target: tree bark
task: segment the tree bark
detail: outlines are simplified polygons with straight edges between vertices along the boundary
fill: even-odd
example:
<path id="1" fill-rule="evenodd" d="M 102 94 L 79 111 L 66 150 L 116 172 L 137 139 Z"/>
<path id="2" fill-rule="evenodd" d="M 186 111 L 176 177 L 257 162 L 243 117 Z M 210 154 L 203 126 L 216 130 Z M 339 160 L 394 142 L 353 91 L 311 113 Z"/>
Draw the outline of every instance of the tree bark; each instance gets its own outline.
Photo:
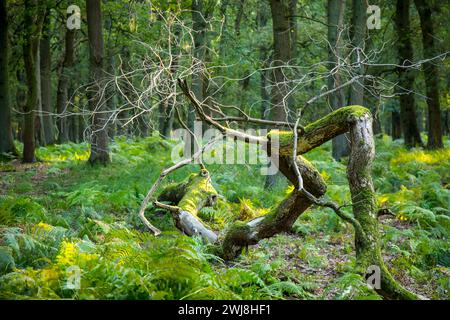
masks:
<path id="1" fill-rule="evenodd" d="M 286 100 L 289 90 L 287 83 L 286 72 L 283 68 L 285 66 L 290 62 L 292 53 L 292 44 L 290 32 L 291 28 L 289 16 L 293 16 L 289 6 L 290 2 L 289 0 L 270 0 L 270 4 L 272 16 L 274 53 L 273 62 L 273 73 L 275 86 L 272 90 L 271 102 L 274 112 L 272 118 L 276 121 L 287 121 L 288 111 L 288 107 L 286 104 Z"/>
<path id="2" fill-rule="evenodd" d="M 342 84 L 342 79 L 339 70 L 334 70 L 338 65 L 341 54 L 341 49 L 342 43 L 340 33 L 343 29 L 343 22 L 345 11 L 345 0 L 328 0 L 327 10 L 328 14 L 328 61 L 330 62 L 328 68 L 331 74 L 328 78 L 328 91 L 338 87 Z M 345 135 L 340 135 L 332 140 L 332 155 L 334 159 L 339 160 L 344 157 L 349 155 L 349 146 L 347 138 Z M 328 97 L 329 103 L 332 109 L 335 110 L 345 105 L 345 92 L 343 88 L 332 93 Z"/>
<path id="3" fill-rule="evenodd" d="M 161 137 L 166 138 L 170 138 L 173 127 L 173 125 L 175 114 L 176 100 L 176 96 L 174 96 L 164 101 L 166 102 L 160 105 L 160 117 L 159 130 Z M 178 69 L 179 57 L 179 51 L 176 45 L 174 45 L 172 37 L 169 40 L 169 45 L 171 46 L 171 50 L 172 58 L 169 67 L 170 72 L 170 76 L 173 80 Z M 175 27 L 174 35 L 176 39 L 180 36 L 180 31 L 178 27 Z"/>
<path id="4" fill-rule="evenodd" d="M 439 97 L 439 70 L 436 61 L 430 61 L 425 63 L 423 68 L 425 79 L 427 97 L 428 111 L 428 137 L 427 148 L 432 149 L 443 148 L 441 116 L 441 111 Z M 422 0 L 415 0 L 415 5 L 419 14 L 422 33 L 423 54 L 425 59 L 430 59 L 437 55 L 437 51 L 435 43 L 435 33 L 432 18 L 433 11 L 429 2 Z"/>
<path id="5" fill-rule="evenodd" d="M 405 289 L 395 281 L 385 265 L 381 254 L 379 229 L 377 217 L 377 210 L 376 199 L 371 174 L 372 164 L 375 154 L 375 146 L 372 131 L 372 118 L 369 113 L 355 119 L 354 124 L 350 127 L 351 150 L 350 158 L 347 171 L 352 201 L 353 215 L 359 223 L 362 230 L 355 229 L 355 242 L 357 266 L 361 274 L 366 274 L 369 267 L 374 265 L 379 267 L 381 272 L 381 288 L 375 290 L 387 299 L 418 299 L 418 297 Z"/>
<path id="6" fill-rule="evenodd" d="M 225 44 L 227 37 L 227 29 L 228 19 L 227 11 L 229 3 L 229 0 L 223 0 L 221 1 L 220 12 L 220 16 L 222 19 L 223 23 L 222 28 L 222 32 L 220 37 L 219 48 L 219 53 L 222 58 L 224 56 L 225 48 Z"/>
<path id="7" fill-rule="evenodd" d="M 423 146 L 418 127 L 414 94 L 414 71 L 407 68 L 401 67 L 397 69 L 399 80 L 399 84 L 401 88 L 400 97 L 400 116 L 402 124 L 405 145 L 408 147 Z M 409 11 L 410 5 L 409 0 L 397 0 L 395 20 L 398 38 L 397 47 L 398 52 L 399 64 L 406 67 L 412 63 L 413 59 L 413 49 L 410 36 L 411 35 Z M 406 89 L 409 92 L 402 92 Z"/>
<path id="8" fill-rule="evenodd" d="M 235 222 L 226 234 L 222 244 L 222 253 L 224 258 L 229 260 L 235 258 L 241 253 L 243 248 L 256 244 L 262 239 L 271 237 L 281 232 L 290 231 L 297 218 L 312 205 L 311 201 L 297 189 L 297 178 L 292 165 L 292 157 L 283 155 L 280 159 L 280 170 L 296 188 L 274 209 L 266 215 L 252 220 L 248 222 Z M 320 197 L 324 195 L 326 191 L 326 186 L 324 181 L 319 172 L 302 156 L 298 156 L 296 161 L 304 182 L 304 187 L 316 197 Z"/>
<path id="9" fill-rule="evenodd" d="M 23 137 L 24 143 L 23 158 L 23 162 L 28 163 L 36 162 L 35 153 L 35 117 L 38 106 L 38 77 L 36 65 L 43 20 L 45 9 L 44 5 L 35 0 L 25 0 L 24 21 L 23 55 L 26 75 L 27 95 L 26 104 L 24 110 L 24 128 Z"/>
<path id="10" fill-rule="evenodd" d="M 205 239 L 208 243 L 215 243 L 218 239 L 217 235 L 204 223 L 197 217 L 198 211 L 204 207 L 213 206 L 217 200 L 217 192 L 212 185 L 208 170 L 201 170 L 199 174 L 193 174 L 184 182 L 174 186 L 165 189 L 158 198 L 158 201 L 168 201 L 178 206 L 176 207 L 170 206 L 158 205 L 171 211 L 177 227 L 189 236 L 198 235 Z"/>
<path id="11" fill-rule="evenodd" d="M 9 83 L 9 70 L 8 65 L 9 51 L 7 7 L 6 0 L 0 0 L 0 19 L 2 23 L 0 27 L 0 153 L 10 153 L 17 156 L 17 151 L 14 145 L 12 133 L 11 120 L 10 88 Z"/>
<path id="12" fill-rule="evenodd" d="M 199 101 L 203 101 L 203 83 L 201 71 L 201 66 L 204 61 L 205 51 L 205 36 L 206 22 L 202 14 L 204 12 L 205 6 L 207 1 L 203 0 L 198 0 L 196 1 L 192 1 L 192 12 L 193 30 L 194 52 L 194 63 L 198 65 L 200 69 L 195 72 L 192 77 L 192 90 Z M 194 108 L 188 108 L 188 115 L 187 124 L 192 133 L 194 130 L 194 124 L 196 116 Z M 191 153 L 193 150 L 191 148 Z"/>
<path id="13" fill-rule="evenodd" d="M 39 44 L 37 54 L 37 59 L 35 63 L 37 78 L 37 95 L 38 99 L 37 106 L 37 112 L 35 122 L 35 140 L 38 146 L 45 146 L 45 135 L 43 125 L 42 101 L 41 80 L 41 73 L 40 66 L 41 62 L 40 43 Z"/>
<path id="14" fill-rule="evenodd" d="M 392 138 L 393 140 L 397 140 L 401 138 L 402 134 L 401 122 L 400 118 L 400 114 L 398 111 L 395 111 L 391 112 L 391 132 Z"/>
<path id="15" fill-rule="evenodd" d="M 93 91 L 89 100 L 90 109 L 93 114 L 92 118 L 91 151 L 89 162 L 92 164 L 96 163 L 107 164 L 110 160 L 108 146 L 106 105 L 102 93 L 102 80 L 104 79 L 103 62 L 103 39 L 101 9 L 101 0 L 86 0 L 88 28 L 88 32 L 90 59 L 90 75 L 92 84 L 91 89 Z"/>
<path id="16" fill-rule="evenodd" d="M 270 96 L 269 92 L 267 88 L 269 73 L 266 69 L 268 67 L 269 53 L 270 48 L 267 44 L 262 42 L 259 46 L 259 58 L 261 66 L 260 75 L 260 86 L 261 108 L 261 114 L 260 118 L 269 120 L 270 108 Z M 268 18 L 268 14 L 266 6 L 266 2 L 259 2 L 257 7 L 256 28 L 258 33 L 262 32 L 262 29 L 267 26 Z"/>
<path id="17" fill-rule="evenodd" d="M 352 23 L 351 27 L 353 52 L 352 57 L 352 63 L 356 65 L 355 70 L 355 74 L 361 76 L 365 74 L 365 69 L 361 62 L 363 58 L 362 53 L 365 48 L 366 25 L 367 13 L 366 15 L 367 6 L 367 2 L 362 0 L 353 0 L 352 5 Z M 349 103 L 351 105 L 364 105 L 364 79 L 362 78 L 353 83 L 351 87 Z"/>
<path id="18" fill-rule="evenodd" d="M 51 46 L 50 15 L 48 11 L 44 19 L 42 38 L 40 42 L 40 66 L 41 88 L 41 99 L 43 115 L 42 116 L 42 120 L 45 144 L 47 145 L 55 143 L 54 131 L 53 116 L 54 111 L 52 107 L 52 94 L 51 71 Z"/>
<path id="19" fill-rule="evenodd" d="M 58 143 L 65 143 L 69 141 L 69 120 L 67 116 L 69 105 L 69 96 L 68 92 L 70 83 L 72 67 L 74 62 L 74 45 L 76 29 L 71 30 L 65 27 L 65 36 L 64 41 L 65 45 L 61 60 L 61 64 L 59 68 L 59 76 L 57 92 L 57 110 L 59 117 L 57 122 L 59 134 L 58 135 Z"/>
<path id="20" fill-rule="evenodd" d="M 238 2 L 237 7 L 237 11 L 236 15 L 234 29 L 235 27 L 235 33 L 238 37 L 240 35 L 241 23 L 242 17 L 244 13 L 244 10 L 245 0 L 237 0 Z"/>
<path id="21" fill-rule="evenodd" d="M 288 71 L 285 67 L 291 62 L 293 50 L 292 48 L 293 42 L 291 36 L 291 21 L 293 14 L 290 0 L 270 0 L 270 5 L 272 18 L 273 38 L 273 62 L 272 60 L 273 86 L 271 92 L 271 103 L 272 113 L 270 118 L 276 121 L 287 121 L 290 116 L 289 107 L 290 100 L 288 96 L 289 92 L 288 78 L 286 76 Z M 265 182 L 265 189 L 271 189 L 276 183 L 278 175 L 268 175 Z"/>

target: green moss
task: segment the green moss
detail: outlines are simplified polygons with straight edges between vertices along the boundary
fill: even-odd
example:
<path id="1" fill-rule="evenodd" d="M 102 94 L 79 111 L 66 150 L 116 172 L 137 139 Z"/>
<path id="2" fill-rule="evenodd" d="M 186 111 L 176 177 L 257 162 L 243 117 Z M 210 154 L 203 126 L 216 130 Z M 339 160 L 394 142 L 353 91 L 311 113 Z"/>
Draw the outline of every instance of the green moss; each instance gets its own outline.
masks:
<path id="1" fill-rule="evenodd" d="M 217 195 L 217 192 L 212 185 L 209 174 L 206 170 L 202 170 L 199 174 L 191 174 L 188 180 L 188 184 L 186 188 L 186 192 L 181 200 L 177 206 L 188 212 L 194 215 L 197 215 L 199 209 L 205 204 L 209 197 L 213 195 Z"/>
<path id="2" fill-rule="evenodd" d="M 298 150 L 306 150 L 310 149 L 308 141 L 307 141 L 301 137 L 328 125 L 336 124 L 337 127 L 341 127 L 343 123 L 349 123 L 351 120 L 359 118 L 367 114 L 370 114 L 370 112 L 367 108 L 357 105 L 353 105 L 351 106 L 343 107 L 321 118 L 314 122 L 307 125 L 304 129 L 304 133 L 298 135 Z M 273 140 L 274 136 L 278 136 L 280 146 L 289 146 L 293 144 L 294 135 L 292 131 L 271 130 L 267 135 L 268 139 Z M 286 152 L 281 151 L 282 154 Z"/>
<path id="3" fill-rule="evenodd" d="M 229 227 L 228 233 L 230 234 L 245 233 L 250 231 L 250 228 L 246 222 L 241 221 L 237 221 Z"/>
<path id="4" fill-rule="evenodd" d="M 335 123 L 339 123 L 346 122 L 352 119 L 356 119 L 361 117 L 367 114 L 370 114 L 370 112 L 367 108 L 357 105 L 343 107 L 334 111 L 322 118 L 310 124 L 305 127 L 305 132 L 310 132 L 322 127 L 331 122 Z"/>
<path id="5" fill-rule="evenodd" d="M 292 131 L 281 131 L 277 129 L 276 130 L 272 130 L 267 134 L 268 139 L 273 140 L 275 135 L 276 137 L 277 135 L 280 146 L 281 145 L 287 145 L 292 143 L 293 141 L 294 136 Z"/>

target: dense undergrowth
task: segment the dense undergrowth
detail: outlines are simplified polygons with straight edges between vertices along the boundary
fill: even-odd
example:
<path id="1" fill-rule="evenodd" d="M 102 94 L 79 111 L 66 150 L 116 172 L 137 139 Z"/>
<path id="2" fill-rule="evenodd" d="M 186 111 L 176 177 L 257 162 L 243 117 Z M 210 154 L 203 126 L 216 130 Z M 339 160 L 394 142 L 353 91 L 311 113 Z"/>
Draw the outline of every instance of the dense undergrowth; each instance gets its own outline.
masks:
<path id="1" fill-rule="evenodd" d="M 153 223 L 164 231 L 160 237 L 154 237 L 145 230 L 137 217 L 137 211 L 146 191 L 157 178 L 161 169 L 170 163 L 170 147 L 154 136 L 137 142 L 118 137 L 112 145 L 112 165 L 105 167 L 92 167 L 86 164 L 89 149 L 87 144 L 69 144 L 39 148 L 37 155 L 41 162 L 27 166 L 12 162 L 0 163 L 0 299 L 57 299 L 61 298 L 92 299 L 380 299 L 353 270 L 354 261 L 353 230 L 328 209 L 313 208 L 301 216 L 290 233 L 262 241 L 235 261 L 226 262 L 215 256 L 201 240 L 182 235 L 174 226 L 170 216 L 163 211 L 149 207 L 146 214 Z M 412 291 L 433 299 L 448 299 L 450 287 L 450 189 L 450 148 L 432 152 L 420 150 L 407 151 L 385 136 L 377 139 L 377 156 L 373 172 L 380 208 L 388 208 L 396 215 L 380 217 L 385 261 L 396 278 Z M 242 165 L 210 165 L 214 186 L 227 201 L 201 211 L 202 218 L 216 228 L 225 228 L 232 219 L 246 220 L 256 213 L 263 214 L 285 196 L 290 188 L 282 178 L 271 192 L 263 189 L 265 177 L 260 175 L 258 166 Z M 316 165 L 328 184 L 327 196 L 341 204 L 348 203 L 350 199 L 345 164 L 333 161 L 327 144 L 307 154 L 307 158 Z M 192 165 L 177 171 L 169 176 L 166 183 L 182 181 L 189 173 L 199 169 Z"/>

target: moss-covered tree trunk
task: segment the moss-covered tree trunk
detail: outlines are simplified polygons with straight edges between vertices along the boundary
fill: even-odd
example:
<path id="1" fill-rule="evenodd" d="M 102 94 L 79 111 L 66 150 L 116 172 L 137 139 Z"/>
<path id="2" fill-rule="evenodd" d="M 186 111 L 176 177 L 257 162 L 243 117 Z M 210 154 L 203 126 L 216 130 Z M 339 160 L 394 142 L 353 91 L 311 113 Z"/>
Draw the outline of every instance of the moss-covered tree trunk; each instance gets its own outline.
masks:
<path id="1" fill-rule="evenodd" d="M 347 172 L 351 194 L 353 210 L 353 214 L 361 226 L 363 232 L 355 231 L 355 241 L 356 255 L 359 272 L 364 274 L 370 266 L 376 266 L 380 268 L 381 274 L 381 288 L 376 290 L 383 296 L 390 299 L 417 299 L 417 297 L 405 289 L 395 281 L 385 265 L 381 254 L 379 229 L 377 217 L 377 206 L 371 174 L 372 163 L 375 155 L 375 147 L 372 130 L 372 117 L 368 114 L 356 119 L 354 125 L 350 128 L 351 150 L 350 159 Z"/>
<path id="2" fill-rule="evenodd" d="M 261 217 L 256 218 L 246 223 L 238 222 L 233 225 L 226 234 L 225 238 L 222 245 L 223 256 L 227 259 L 232 259 L 239 255 L 243 248 L 257 243 L 262 239 L 271 237 L 281 232 L 289 231 L 299 216 L 309 208 L 313 203 L 303 194 L 298 189 L 297 182 L 297 178 L 293 168 L 292 156 L 282 156 L 280 159 L 280 170 L 295 187 L 293 191 L 276 207 L 266 215 Z M 296 160 L 300 172 L 303 178 L 305 188 L 311 192 L 316 197 L 320 197 L 324 195 L 326 191 L 326 185 L 319 172 L 315 169 L 313 165 L 302 156 L 298 156 Z"/>
<path id="3" fill-rule="evenodd" d="M 202 237 L 209 243 L 215 243 L 218 239 L 217 235 L 204 224 L 197 216 L 200 209 L 214 205 L 217 200 L 217 193 L 211 183 L 209 172 L 203 169 L 197 174 L 192 174 L 185 182 L 166 188 L 157 199 L 160 201 L 169 202 L 178 206 L 165 205 L 159 202 L 156 203 L 157 206 L 171 211 L 177 227 L 179 229 L 189 236 L 198 235 Z"/>
<path id="4" fill-rule="evenodd" d="M 369 110 L 358 105 L 341 108 L 319 120 L 301 129 L 296 138 L 292 131 L 283 131 L 273 130 L 268 134 L 269 142 L 277 136 L 280 147 L 278 153 L 269 155 L 273 158 L 277 157 L 281 173 L 294 185 L 294 189 L 282 202 L 266 215 L 245 222 L 239 221 L 234 223 L 225 231 L 223 236 L 218 236 L 197 217 L 197 212 L 206 205 L 212 205 L 217 194 L 211 184 L 209 174 L 204 169 L 197 175 L 193 175 L 185 182 L 166 189 L 155 204 L 172 212 L 178 227 L 189 235 L 199 235 L 209 242 L 217 244 L 223 257 L 228 260 L 237 257 L 245 247 L 256 244 L 262 239 L 271 237 L 283 231 L 289 231 L 299 216 L 313 204 L 321 204 L 318 199 L 326 193 L 326 185 L 318 171 L 302 155 L 339 135 L 349 132 L 351 142 L 351 150 L 348 167 L 348 178 L 353 205 L 353 217 L 343 217 L 355 226 L 355 243 L 358 273 L 365 275 L 370 266 L 377 266 L 381 271 L 381 289 L 376 290 L 388 299 L 413 299 L 417 297 L 400 286 L 392 277 L 384 264 L 380 250 L 376 200 L 371 175 L 371 167 L 375 152 L 372 128 L 372 117 Z M 296 143 L 296 166 L 293 161 L 294 140 Z M 168 201 L 177 206 L 163 204 L 158 201 Z M 299 187 L 299 174 L 304 185 Z M 297 167 L 300 174 L 295 171 Z"/>

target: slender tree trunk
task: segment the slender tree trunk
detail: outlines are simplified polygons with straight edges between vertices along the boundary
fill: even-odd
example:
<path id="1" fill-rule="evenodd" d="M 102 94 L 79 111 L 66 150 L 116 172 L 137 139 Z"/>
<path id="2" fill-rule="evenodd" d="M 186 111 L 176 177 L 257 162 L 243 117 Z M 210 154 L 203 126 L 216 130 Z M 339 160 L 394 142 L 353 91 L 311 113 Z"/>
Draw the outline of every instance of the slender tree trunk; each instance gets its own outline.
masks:
<path id="1" fill-rule="evenodd" d="M 245 0 L 237 0 L 238 2 L 237 6 L 237 10 L 234 28 L 235 28 L 235 33 L 238 37 L 240 35 L 241 23 L 242 17 L 244 13 L 244 10 Z"/>
<path id="2" fill-rule="evenodd" d="M 36 145 L 35 138 L 35 117 L 38 106 L 38 77 L 36 65 L 38 58 L 38 53 L 40 37 L 45 10 L 44 6 L 35 0 L 25 0 L 24 21 L 24 26 L 23 53 L 26 76 L 27 92 L 27 101 L 24 110 L 24 126 L 23 139 L 24 141 L 23 162 L 30 163 L 35 161 L 35 149 Z"/>
<path id="3" fill-rule="evenodd" d="M 268 116 L 270 112 L 270 105 L 269 101 L 270 99 L 270 95 L 267 86 L 268 82 L 267 80 L 268 74 L 267 70 L 261 70 L 260 73 L 260 85 L 261 107 L 261 119 L 266 119 L 270 118 Z M 261 53 L 261 58 L 265 57 L 265 53 Z M 264 69 L 265 65 L 263 65 Z"/>
<path id="4" fill-rule="evenodd" d="M 171 98 L 165 100 L 166 103 L 160 104 L 161 111 L 160 112 L 160 125 L 159 129 L 160 135 L 164 138 L 170 138 L 171 132 L 172 132 L 175 114 L 176 100 L 176 96 L 172 96 Z M 177 46 L 173 42 L 171 37 L 169 40 L 169 44 L 171 48 L 172 59 L 169 67 L 170 73 L 170 77 L 174 78 L 178 68 L 179 58 L 179 54 Z M 178 27 L 175 27 L 174 36 L 176 38 L 178 38 L 180 34 L 180 31 Z"/>
<path id="5" fill-rule="evenodd" d="M 292 54 L 291 21 L 293 14 L 290 0 L 270 0 L 270 4 L 272 19 L 274 52 L 273 55 L 273 77 L 274 85 L 271 91 L 271 106 L 273 111 L 271 117 L 275 121 L 287 121 L 291 115 L 289 111 L 289 103 L 290 99 L 288 99 L 289 88 L 286 75 L 287 69 L 282 67 L 287 66 L 292 58 Z M 265 188 L 269 189 L 273 187 L 277 180 L 277 175 L 268 175 L 265 184 Z"/>
<path id="6" fill-rule="evenodd" d="M 72 67 L 74 62 L 74 53 L 75 29 L 70 30 L 64 26 L 65 30 L 65 47 L 61 61 L 61 65 L 59 71 L 59 76 L 57 92 L 57 110 L 59 117 L 57 122 L 59 131 L 58 140 L 59 143 L 66 143 L 69 139 L 69 120 L 67 116 L 69 105 L 69 96 L 68 92 L 70 84 Z"/>
<path id="7" fill-rule="evenodd" d="M 0 28 L 0 153 L 11 153 L 17 156 L 17 152 L 15 148 L 12 135 L 11 118 L 11 114 L 10 95 L 8 59 L 9 55 L 8 28 L 8 21 L 6 0 L 0 0 L 0 21 L 2 21 Z"/>
<path id="8" fill-rule="evenodd" d="M 106 70 L 108 78 L 115 77 L 116 64 L 115 61 L 114 47 L 112 43 L 112 31 L 113 23 L 111 13 L 110 11 L 105 20 L 105 28 L 107 31 L 106 54 Z M 112 116 L 117 107 L 117 98 L 115 86 L 109 83 L 105 91 L 107 108 L 111 113 Z M 110 123 L 108 127 L 108 134 L 110 138 L 114 138 L 116 134 L 116 121 Z"/>
<path id="9" fill-rule="evenodd" d="M 27 99 L 26 82 L 26 78 L 24 70 L 23 71 L 22 68 L 18 69 L 16 73 L 18 86 L 16 92 L 16 103 L 19 111 L 24 112 Z M 19 117 L 18 120 L 18 124 L 17 139 L 21 142 L 23 143 L 23 135 L 24 117 Z"/>
<path id="10" fill-rule="evenodd" d="M 423 126 L 423 111 L 419 109 L 418 109 L 416 113 L 417 117 L 417 123 L 419 134 L 424 131 Z"/>
<path id="11" fill-rule="evenodd" d="M 220 56 L 222 57 L 224 56 L 226 37 L 227 39 L 227 21 L 228 23 L 227 14 L 227 10 L 229 2 L 229 0 L 222 0 L 221 2 L 220 11 L 220 15 L 223 20 L 222 34 L 221 35 L 220 39 L 219 48 Z"/>
<path id="12" fill-rule="evenodd" d="M 196 1 L 192 1 L 192 18 L 193 22 L 194 52 L 194 63 L 200 66 L 200 64 L 204 62 L 205 48 L 205 35 L 206 23 L 201 13 L 204 12 L 205 0 L 198 0 Z M 203 101 L 203 85 L 202 74 L 198 72 L 192 76 L 192 89 L 199 101 Z M 195 116 L 195 111 L 193 108 L 189 108 L 188 113 L 188 126 L 191 131 L 195 130 L 194 129 Z"/>
<path id="13" fill-rule="evenodd" d="M 340 32 L 343 30 L 343 22 L 346 4 L 344 0 L 328 0 L 327 10 L 328 14 L 328 61 L 330 62 L 329 67 L 330 72 L 334 72 L 328 78 L 328 90 L 338 87 L 342 84 L 342 79 L 339 70 L 333 70 L 338 64 L 339 59 L 341 55 L 341 48 L 342 44 Z M 334 159 L 339 160 L 343 157 L 348 156 L 350 151 L 348 142 L 348 138 L 344 135 L 340 135 L 332 140 L 332 155 Z M 345 106 L 345 92 L 343 88 L 330 94 L 328 98 L 330 105 L 333 111 L 344 106 Z"/>
<path id="14" fill-rule="evenodd" d="M 261 66 L 260 75 L 260 86 L 261 108 L 261 119 L 269 119 L 270 109 L 270 95 L 267 87 L 268 83 L 269 72 L 265 69 L 268 67 L 269 53 L 270 48 L 267 43 L 262 42 L 259 46 L 259 58 Z M 257 16 L 256 20 L 257 32 L 260 33 L 266 27 L 268 20 L 268 13 L 267 6 L 266 2 L 262 1 L 258 3 L 257 10 Z"/>
<path id="15" fill-rule="evenodd" d="M 35 63 L 37 78 L 37 98 L 38 96 L 37 109 L 38 113 L 36 114 L 35 125 L 35 140 L 38 146 L 45 146 L 45 135 L 43 125 L 42 102 L 41 79 L 41 73 L 40 66 L 41 62 L 40 43 L 37 52 L 37 59 Z"/>
<path id="16" fill-rule="evenodd" d="M 49 145 L 55 143 L 53 118 L 52 113 L 54 112 L 52 106 L 52 94 L 51 71 L 51 54 L 50 17 L 49 13 L 47 13 L 44 21 L 42 37 L 40 44 L 40 69 L 41 85 L 42 115 L 45 144 Z"/>
<path id="17" fill-rule="evenodd" d="M 402 130 L 401 125 L 400 114 L 398 111 L 394 111 L 392 112 L 391 113 L 391 131 L 392 139 L 395 140 L 400 139 L 402 135 Z"/>
<path id="18" fill-rule="evenodd" d="M 443 133 L 446 135 L 450 135 L 450 113 L 449 109 L 446 109 L 445 111 L 444 120 Z"/>
<path id="19" fill-rule="evenodd" d="M 105 91 L 107 108 L 111 112 L 110 115 L 116 110 L 117 106 L 117 97 L 115 88 L 113 84 L 109 84 Z M 107 63 L 106 70 L 107 68 L 108 77 L 114 77 L 116 68 L 115 63 L 115 58 L 113 54 L 112 49 L 109 47 L 107 51 Z M 111 122 L 108 128 L 108 134 L 111 139 L 116 135 L 116 123 Z"/>
<path id="20" fill-rule="evenodd" d="M 414 94 L 414 71 L 407 68 L 398 68 L 399 84 L 401 88 L 400 97 L 400 116 L 402 124 L 405 145 L 408 147 L 422 146 L 422 143 L 417 123 L 417 119 Z M 399 65 L 409 66 L 413 60 L 413 49 L 410 36 L 411 35 L 409 14 L 410 2 L 409 0 L 397 0 L 395 20 L 398 38 L 397 45 L 399 61 Z M 411 92 L 402 92 L 406 89 Z"/>
<path id="21" fill-rule="evenodd" d="M 271 104 L 274 109 L 273 119 L 279 121 L 287 121 L 288 107 L 286 104 L 286 98 L 290 89 L 286 83 L 286 70 L 283 70 L 283 66 L 285 66 L 290 62 L 292 53 L 292 44 L 290 32 L 291 31 L 290 18 L 292 15 L 289 4 L 290 4 L 290 0 L 270 0 L 270 4 L 272 16 L 273 33 L 274 53 L 273 69 L 275 86 L 272 90 Z"/>
<path id="22" fill-rule="evenodd" d="M 103 39 L 101 11 L 101 0 L 86 0 L 88 28 L 88 34 L 90 58 L 90 75 L 92 84 L 91 88 L 92 92 L 91 96 L 89 100 L 90 109 L 93 114 L 92 118 L 91 151 L 89 162 L 93 164 L 95 163 L 106 164 L 110 161 L 108 145 L 107 124 L 106 104 L 102 95 L 102 80 L 104 79 L 103 62 Z"/>
<path id="23" fill-rule="evenodd" d="M 424 64 L 423 72 L 424 70 L 427 97 L 428 111 L 428 118 L 429 124 L 427 148 L 432 149 L 443 148 L 441 114 L 439 95 L 439 71 L 436 61 L 431 61 Z M 433 11 L 429 1 L 419 0 L 415 0 L 415 5 L 419 14 L 422 33 L 422 39 L 424 58 L 429 59 L 437 55 L 437 51 L 435 43 L 435 33 L 432 18 Z"/>
<path id="24" fill-rule="evenodd" d="M 123 128 L 123 124 L 127 121 L 121 119 L 128 119 L 129 117 L 134 115 L 134 109 L 122 95 L 119 97 L 125 110 L 121 112 L 118 117 L 118 122 L 117 127 L 118 134 L 122 134 L 127 135 L 131 131 L 130 128 L 132 126 L 124 127 Z M 121 49 L 121 66 L 120 64 L 121 73 L 124 77 L 128 75 L 131 70 L 130 64 L 131 62 L 131 54 L 128 46 L 124 45 Z M 133 92 L 131 88 L 131 84 L 134 78 L 130 77 L 125 82 L 122 90 L 125 96 L 131 101 L 134 99 Z M 131 110 L 127 110 L 127 108 L 132 108 Z"/>
<path id="25" fill-rule="evenodd" d="M 203 61 L 206 68 L 212 62 L 211 49 L 210 50 L 211 39 L 210 35 L 207 31 L 207 26 L 205 23 L 204 36 L 204 42 Z M 212 107 L 211 100 L 210 96 L 212 88 L 209 87 L 209 80 L 208 75 L 206 72 L 201 75 L 202 85 L 202 93 L 203 99 L 208 107 Z M 210 21 L 213 15 L 215 6 L 215 1 L 207 1 L 208 6 L 204 8 L 203 16 L 206 21 Z M 203 124 L 205 131 L 208 126 L 205 122 Z M 212 110 L 208 110 L 208 114 L 212 114 Z"/>
<path id="26" fill-rule="evenodd" d="M 362 54 L 365 48 L 366 22 L 367 16 L 366 12 L 367 8 L 367 2 L 362 0 L 353 0 L 352 5 L 352 23 L 351 27 L 352 39 L 352 48 L 353 52 L 352 57 L 352 63 L 356 64 L 355 71 L 356 74 L 362 76 L 365 72 L 364 66 L 360 63 L 363 58 Z M 352 83 L 350 95 L 350 105 L 364 105 L 364 79 L 360 79 Z"/>

